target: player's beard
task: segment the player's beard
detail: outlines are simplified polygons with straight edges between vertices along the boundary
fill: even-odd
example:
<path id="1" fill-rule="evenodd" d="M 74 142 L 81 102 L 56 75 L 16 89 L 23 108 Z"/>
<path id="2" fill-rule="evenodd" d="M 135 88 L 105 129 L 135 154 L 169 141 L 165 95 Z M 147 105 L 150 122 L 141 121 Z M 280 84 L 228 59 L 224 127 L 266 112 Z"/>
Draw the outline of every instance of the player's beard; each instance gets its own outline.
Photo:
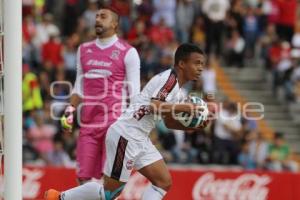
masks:
<path id="1" fill-rule="evenodd" d="M 96 25 L 95 27 L 95 31 L 97 36 L 100 37 L 104 35 L 106 34 L 104 33 L 106 33 L 108 29 L 102 26 Z"/>

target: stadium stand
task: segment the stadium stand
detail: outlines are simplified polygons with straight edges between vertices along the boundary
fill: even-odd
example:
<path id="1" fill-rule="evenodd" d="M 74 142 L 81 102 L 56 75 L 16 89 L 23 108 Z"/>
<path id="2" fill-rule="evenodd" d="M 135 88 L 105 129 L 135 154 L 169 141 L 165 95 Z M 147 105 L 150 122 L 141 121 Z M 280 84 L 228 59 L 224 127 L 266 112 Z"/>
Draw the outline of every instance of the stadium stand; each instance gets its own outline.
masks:
<path id="1" fill-rule="evenodd" d="M 217 57 L 208 55 L 210 68 L 205 70 L 208 75 L 194 84 L 193 88 L 196 93 L 209 92 L 216 92 L 217 99 L 227 105 L 226 109 L 235 109 L 232 105 L 238 102 L 245 103 L 249 101 L 255 101 L 263 103 L 265 110 L 265 119 L 256 122 L 250 121 L 240 121 L 242 128 L 238 132 L 238 137 L 232 141 L 236 147 L 235 151 L 220 156 L 216 150 L 217 142 L 215 123 L 193 137 L 186 137 L 180 132 L 166 129 L 161 123 L 152 135 L 154 143 L 159 147 L 164 157 L 169 163 L 196 164 L 240 165 L 246 168 L 252 166 L 244 166 L 239 160 L 247 151 L 247 145 L 256 140 L 251 138 L 262 133 L 267 140 L 262 142 L 272 146 L 274 133 L 281 132 L 288 143 L 283 143 L 289 152 L 284 159 L 291 159 L 290 150 L 300 153 L 300 111 L 299 106 L 300 56 L 299 34 L 296 22 L 300 19 L 296 15 L 299 4 L 296 0 L 283 1 L 224 0 L 229 6 L 224 15 L 218 18 L 219 24 L 212 24 L 208 16 L 214 15 L 213 10 L 206 9 L 204 5 L 213 0 L 170 0 L 166 1 L 152 0 L 133 1 L 127 0 L 101 1 L 110 2 L 121 14 L 121 24 L 120 35 L 138 49 L 141 59 L 142 83 L 146 83 L 153 75 L 171 66 L 174 49 L 182 42 L 194 42 Z M 42 108 L 36 107 L 23 112 L 24 121 L 23 130 L 23 161 L 25 165 L 46 166 L 74 166 L 76 139 L 79 129 L 75 129 L 73 135 L 62 134 L 58 121 L 53 119 L 54 114 L 57 118 L 62 113 L 63 107 L 56 106 L 52 109 L 54 104 L 64 103 L 70 89 L 65 85 L 57 85 L 54 89 L 55 98 L 50 92 L 51 82 L 67 80 L 74 84 L 74 76 L 76 72 L 76 51 L 79 44 L 94 38 L 94 18 L 97 7 L 97 0 L 50 0 L 40 1 L 28 0 L 23 2 L 23 59 L 24 67 L 29 66 L 27 73 L 35 73 L 37 80 L 28 85 L 33 90 L 40 91 L 41 102 Z M 214 44 L 209 38 L 210 31 L 216 28 L 221 35 L 221 53 L 214 51 Z M 269 161 L 272 151 L 268 149 L 264 158 L 262 165 L 254 165 L 255 168 L 274 170 L 264 164 Z M 207 49 L 208 45 L 212 45 L 212 49 Z M 233 159 L 226 158 L 233 155 Z M 290 10 L 289 14 L 283 11 Z M 217 88 L 213 85 L 217 82 Z"/>

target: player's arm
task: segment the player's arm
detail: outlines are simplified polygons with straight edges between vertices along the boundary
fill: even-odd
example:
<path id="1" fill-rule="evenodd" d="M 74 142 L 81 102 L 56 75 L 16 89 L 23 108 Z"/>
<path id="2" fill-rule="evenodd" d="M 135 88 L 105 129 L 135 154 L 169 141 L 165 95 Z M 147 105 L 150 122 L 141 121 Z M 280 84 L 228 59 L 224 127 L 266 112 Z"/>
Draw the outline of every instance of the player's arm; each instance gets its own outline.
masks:
<path id="1" fill-rule="evenodd" d="M 184 103 L 176 104 L 165 102 L 158 100 L 152 99 L 150 109 L 153 113 L 159 114 L 163 119 L 167 127 L 171 129 L 186 130 L 197 130 L 205 128 L 208 124 L 212 116 L 210 112 L 208 120 L 204 121 L 199 127 L 193 128 L 189 128 L 182 125 L 176 118 L 177 118 L 176 114 L 182 112 L 190 113 L 192 115 L 198 115 L 199 112 L 203 111 L 203 107 L 190 103 Z"/>
<path id="2" fill-rule="evenodd" d="M 150 106 L 150 110 L 152 113 L 160 115 L 164 121 L 167 128 L 171 129 L 184 130 L 196 130 L 200 129 L 205 128 L 208 122 L 203 123 L 203 126 L 200 126 L 196 128 L 190 128 L 183 126 L 180 122 L 175 119 L 175 115 L 178 113 L 182 112 L 186 112 L 191 114 L 194 115 L 199 112 L 203 111 L 203 108 L 194 104 L 188 103 L 176 104 L 165 102 L 159 100 L 155 100 L 153 99 Z"/>
<path id="3" fill-rule="evenodd" d="M 186 112 L 190 114 L 197 114 L 202 111 L 203 111 L 203 107 L 190 103 L 173 103 L 165 100 L 172 91 L 172 89 L 170 90 L 166 86 L 170 85 L 170 84 L 169 80 L 173 80 L 172 74 L 169 75 L 167 79 L 162 75 L 164 74 L 158 74 L 150 80 L 144 88 L 142 94 L 144 93 L 147 95 L 151 95 L 151 98 L 149 108 L 151 113 L 158 115 L 164 115 L 170 113 L 170 114 L 174 114 L 182 112 Z"/>
<path id="4" fill-rule="evenodd" d="M 163 119 L 165 124 L 167 128 L 171 129 L 180 130 L 198 130 L 198 128 L 189 128 L 184 126 L 179 122 L 175 119 L 174 118 L 172 114 L 170 113 L 166 113 L 166 114 L 162 116 L 162 120 Z"/>
<path id="5" fill-rule="evenodd" d="M 209 119 L 204 122 L 203 123 L 203 124 L 198 127 L 195 128 L 191 128 L 183 126 L 181 123 L 174 118 L 174 114 L 170 113 L 167 113 L 163 115 L 162 118 L 163 119 L 165 124 L 167 128 L 171 129 L 182 130 L 191 130 L 196 131 L 204 128 L 208 125 L 210 121 Z"/>
<path id="6" fill-rule="evenodd" d="M 83 75 L 82 70 L 80 65 L 78 68 L 77 66 L 77 73 L 75 82 L 70 99 L 70 105 L 71 105 L 75 108 L 77 108 L 80 103 L 81 103 L 83 94 L 83 82 L 82 84 L 83 79 Z"/>
<path id="7" fill-rule="evenodd" d="M 188 130 L 194 130 L 192 129 L 188 129 L 180 124 L 179 125 L 179 121 L 173 120 L 172 116 L 176 116 L 174 115 L 181 112 L 185 112 L 193 115 L 196 114 L 198 115 L 199 112 L 203 111 L 203 108 L 201 106 L 190 103 L 174 103 L 166 101 L 166 97 L 172 92 L 172 90 L 168 91 L 168 89 L 164 86 L 166 86 L 171 75 L 169 77 L 166 81 L 162 74 L 158 74 L 150 80 L 144 88 L 142 94 L 149 95 L 152 97 L 150 101 L 149 109 L 151 113 L 161 116 L 165 121 L 166 119 L 166 124 L 168 124 L 169 128 L 173 129 Z"/>
<path id="8" fill-rule="evenodd" d="M 78 106 L 81 102 L 83 94 L 83 73 L 80 58 L 80 48 L 79 46 L 77 53 L 77 63 L 76 70 L 77 70 L 76 74 L 76 78 L 73 90 L 72 89 L 72 94 L 70 100 L 70 104 L 76 108 L 78 107 Z"/>
<path id="9" fill-rule="evenodd" d="M 81 103 L 83 94 L 83 73 L 81 64 L 80 59 L 80 48 L 79 46 L 77 53 L 77 67 L 76 65 L 77 71 L 76 78 L 73 90 L 70 98 L 70 102 L 68 106 L 67 106 L 61 119 L 61 125 L 64 131 L 67 132 L 71 132 L 73 127 L 74 119 L 74 115 L 77 108 L 80 103 Z"/>
<path id="10" fill-rule="evenodd" d="M 78 106 L 82 101 L 82 99 L 79 94 L 75 93 L 73 93 L 70 98 L 70 105 L 74 106 L 76 109 Z"/>
<path id="11" fill-rule="evenodd" d="M 182 112 L 186 112 L 190 114 L 194 114 L 198 112 L 203 111 L 203 108 L 194 104 L 190 103 L 184 103 L 176 104 L 163 101 L 160 100 L 155 98 L 152 98 L 151 102 L 150 107 L 151 112 L 155 114 L 159 114 L 163 115 L 168 114 L 176 114 Z"/>
<path id="12" fill-rule="evenodd" d="M 132 49 L 129 49 L 125 56 L 124 60 L 126 71 L 126 77 L 129 94 L 130 99 L 134 96 L 140 93 L 140 59 L 137 50 L 134 48 L 130 48 Z"/>

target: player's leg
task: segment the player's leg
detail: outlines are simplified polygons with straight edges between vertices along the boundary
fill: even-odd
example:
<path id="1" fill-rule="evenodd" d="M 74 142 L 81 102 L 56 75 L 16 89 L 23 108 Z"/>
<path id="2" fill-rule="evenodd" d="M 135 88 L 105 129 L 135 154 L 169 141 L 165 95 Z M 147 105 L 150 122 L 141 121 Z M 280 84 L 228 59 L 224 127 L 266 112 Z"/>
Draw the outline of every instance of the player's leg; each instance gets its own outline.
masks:
<path id="1" fill-rule="evenodd" d="M 171 176 L 164 161 L 163 160 L 161 155 L 151 142 L 150 138 L 146 144 L 145 144 L 143 153 L 140 154 L 135 164 L 135 165 L 139 172 L 143 175 L 152 183 L 145 191 L 143 195 L 142 200 L 162 200 L 165 195 L 170 188 L 172 184 Z"/>
<path id="2" fill-rule="evenodd" d="M 106 175 L 104 175 L 104 189 L 106 197 L 106 199 L 104 200 L 113 200 L 117 198 L 120 194 L 124 188 L 126 183 L 127 182 L 122 182 L 113 178 L 110 177 Z"/>
<path id="3" fill-rule="evenodd" d="M 97 138 L 94 137 L 96 129 L 89 128 L 81 128 L 79 137 L 77 141 L 76 153 L 77 155 L 76 159 L 78 167 L 77 176 L 78 181 L 81 185 L 89 181 L 94 177 L 95 178 L 100 178 L 102 172 L 99 167 L 97 168 L 100 165 L 99 154 L 101 148 L 98 143 Z M 100 171 L 95 172 L 96 167 L 98 171 L 99 170 Z"/>
<path id="4" fill-rule="evenodd" d="M 107 160 L 105 164 L 104 174 L 104 185 L 94 182 L 89 182 L 61 193 L 54 190 L 50 190 L 46 193 L 45 198 L 47 200 L 112 200 L 117 197 L 122 190 L 130 175 L 131 170 L 123 170 L 124 168 L 123 164 L 125 159 L 130 159 L 125 156 L 126 149 L 128 145 L 128 141 L 115 132 L 110 133 L 108 130 L 107 136 L 105 142 L 107 156 Z"/>
<path id="5" fill-rule="evenodd" d="M 45 199 L 48 200 L 94 200 L 104 199 L 105 194 L 104 193 L 103 185 L 95 182 L 89 182 L 93 177 L 97 178 L 96 174 L 100 178 L 102 172 L 98 166 L 99 171 L 95 173 L 95 169 L 98 164 L 99 167 L 99 155 L 100 149 L 98 141 L 95 137 L 96 129 L 81 128 L 79 137 L 77 141 L 77 159 L 78 169 L 77 176 L 78 180 L 81 185 L 77 187 L 61 192 L 61 193 L 55 190 L 48 190 L 45 194 Z"/>
<path id="6" fill-rule="evenodd" d="M 143 175 L 152 183 L 145 191 L 143 195 L 142 200 L 161 200 L 165 196 L 167 192 L 170 188 L 172 184 L 171 176 L 168 170 L 164 161 L 163 160 L 159 160 L 139 170 L 139 172 Z"/>
<path id="7" fill-rule="evenodd" d="M 129 141 L 125 138 L 121 136 L 118 132 L 113 129 L 109 129 L 107 135 L 105 145 L 106 143 L 107 161 L 105 164 L 104 173 L 104 186 L 107 197 L 109 196 L 109 200 L 115 199 L 120 194 L 129 178 L 133 168 L 133 162 L 138 154 L 142 145 L 138 146 L 135 142 Z"/>
<path id="8" fill-rule="evenodd" d="M 104 185 L 97 182 L 93 182 L 91 181 L 74 188 L 61 192 L 52 189 L 48 190 L 45 194 L 45 200 L 113 200 L 120 194 L 123 189 L 125 185 L 125 183 L 120 182 L 112 178 L 108 177 L 104 174 Z"/>
<path id="9" fill-rule="evenodd" d="M 105 195 L 103 184 L 96 182 L 91 181 L 81 185 L 62 192 L 60 193 L 59 198 L 44 198 L 47 200 L 106 200 Z M 49 189 L 48 193 L 53 191 L 51 191 Z M 44 196 L 49 196 L 49 194 L 47 194 Z"/>
<path id="10" fill-rule="evenodd" d="M 98 144 L 98 148 L 99 150 L 97 154 L 97 160 L 95 161 L 95 165 L 93 174 L 93 178 L 99 179 L 103 176 L 103 172 L 106 159 L 106 150 L 105 143 L 106 131 L 108 130 L 100 130 L 99 132 L 100 136 L 98 137 L 97 138 Z"/>

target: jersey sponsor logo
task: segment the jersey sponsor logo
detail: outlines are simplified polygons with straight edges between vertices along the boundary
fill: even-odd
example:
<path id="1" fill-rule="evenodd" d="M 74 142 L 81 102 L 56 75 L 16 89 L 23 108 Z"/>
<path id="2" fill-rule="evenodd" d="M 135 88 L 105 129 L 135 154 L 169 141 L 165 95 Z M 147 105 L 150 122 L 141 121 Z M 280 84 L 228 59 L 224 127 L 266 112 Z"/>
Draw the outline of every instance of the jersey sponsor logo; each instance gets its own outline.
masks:
<path id="1" fill-rule="evenodd" d="M 113 50 L 111 55 L 110 58 L 114 60 L 118 60 L 119 59 L 120 51 L 118 50 Z"/>
<path id="2" fill-rule="evenodd" d="M 112 72 L 108 70 L 100 69 L 91 69 L 93 70 L 89 70 L 86 74 L 85 72 L 84 77 L 89 79 L 104 78 L 108 77 L 112 75 Z"/>
<path id="3" fill-rule="evenodd" d="M 112 62 L 110 62 L 100 61 L 98 60 L 91 59 L 87 61 L 86 65 L 92 66 L 96 66 L 109 67 L 112 65 Z"/>

